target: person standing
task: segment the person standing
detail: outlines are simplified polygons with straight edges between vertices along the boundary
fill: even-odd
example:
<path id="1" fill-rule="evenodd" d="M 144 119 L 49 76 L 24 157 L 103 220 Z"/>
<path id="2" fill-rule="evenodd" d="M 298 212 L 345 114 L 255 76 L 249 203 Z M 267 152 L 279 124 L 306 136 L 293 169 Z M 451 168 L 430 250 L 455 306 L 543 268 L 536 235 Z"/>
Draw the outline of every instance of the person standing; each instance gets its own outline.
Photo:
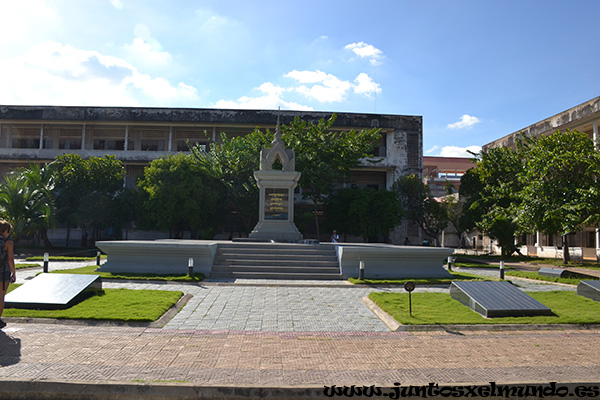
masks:
<path id="1" fill-rule="evenodd" d="M 4 308 L 4 300 L 9 284 L 16 282 L 16 272 L 14 260 L 14 244 L 11 235 L 11 224 L 4 220 L 0 220 L 0 281 L 1 279 L 0 288 L 0 316 L 1 318 Z M 6 326 L 6 323 L 0 319 L 0 329 Z"/>
<path id="2" fill-rule="evenodd" d="M 338 235 L 336 230 L 333 230 L 333 232 L 331 236 L 331 242 L 334 243 L 338 243 L 339 241 L 339 235 Z"/>

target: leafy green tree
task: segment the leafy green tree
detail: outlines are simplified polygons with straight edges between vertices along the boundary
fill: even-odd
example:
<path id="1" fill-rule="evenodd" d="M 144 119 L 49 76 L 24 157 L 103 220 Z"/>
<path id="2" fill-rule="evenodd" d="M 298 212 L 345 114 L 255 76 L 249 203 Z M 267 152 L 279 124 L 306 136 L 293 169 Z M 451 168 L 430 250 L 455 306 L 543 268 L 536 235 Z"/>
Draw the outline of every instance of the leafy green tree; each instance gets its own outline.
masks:
<path id="1" fill-rule="evenodd" d="M 438 237 L 448 224 L 448 211 L 444 203 L 437 201 L 431 194 L 429 187 L 423 183 L 418 176 L 413 174 L 399 178 L 393 185 L 392 189 L 399 197 L 406 212 L 407 219 L 415 221 L 429 237 L 438 239 Z"/>
<path id="2" fill-rule="evenodd" d="M 302 197 L 312 201 L 318 238 L 320 234 L 317 214 L 317 210 L 327 197 L 333 193 L 336 182 L 349 178 L 353 169 L 358 167 L 363 159 L 373 162 L 370 154 L 381 135 L 378 128 L 370 129 L 343 131 L 338 131 L 332 128 L 337 116 L 334 114 L 328 119 L 321 118 L 317 123 L 302 121 L 298 116 L 290 124 L 282 126 L 282 137 L 287 147 L 294 149 L 296 160 L 296 171 L 302 173 L 298 184 L 302 189 Z"/>
<path id="3" fill-rule="evenodd" d="M 585 225 L 598 222 L 598 217 L 600 184 L 597 178 L 600 174 L 600 154 L 595 148 L 594 142 L 584 133 L 568 130 L 564 132 L 558 131 L 551 135 L 526 140 L 525 168 L 519 174 L 523 188 L 520 195 L 522 200 L 518 209 L 517 218 L 522 227 L 531 232 L 536 231 L 563 236 L 563 262 L 570 262 L 568 237 L 568 233 L 580 231 Z"/>
<path id="4" fill-rule="evenodd" d="M 91 226 L 95 229 L 94 233 L 99 230 L 110 226 L 111 220 L 109 216 L 113 215 L 113 210 L 115 206 L 115 200 L 123 190 L 125 172 L 122 162 L 110 154 L 103 157 L 91 157 L 84 159 L 76 154 L 65 154 L 57 157 L 53 164 L 53 168 L 55 172 L 55 195 L 59 219 L 67 224 L 67 245 L 69 240 L 69 228 L 75 226 Z"/>
<path id="5" fill-rule="evenodd" d="M 205 238 L 212 238 L 216 229 L 216 225 L 220 204 L 222 203 L 217 186 L 218 182 L 204 171 L 202 167 L 193 156 L 185 154 L 178 154 L 164 158 L 160 158 L 153 161 L 144 170 L 144 174 L 139 183 L 139 187 L 144 195 L 144 218 L 155 227 L 162 230 L 169 230 L 174 238 L 182 238 L 185 231 L 189 230 L 198 233 Z"/>
<path id="6" fill-rule="evenodd" d="M 384 189 L 377 190 L 368 188 L 348 188 L 338 190 L 326 200 L 325 208 L 326 224 L 331 230 L 335 229 L 341 232 L 363 237 L 364 242 L 369 242 L 369 237 L 385 235 L 401 222 L 403 213 L 401 205 L 396 194 Z"/>
<path id="7" fill-rule="evenodd" d="M 499 147 L 480 152 L 475 159 L 477 163 L 476 167 L 469 170 L 461 179 L 461 187 L 460 192 L 465 201 L 460 226 L 465 230 L 469 230 L 475 227 L 490 237 L 497 240 L 504 256 L 510 256 L 516 249 L 514 238 L 519 228 L 516 218 L 516 210 L 521 202 L 520 192 L 523 187 L 519 177 L 523 170 L 523 148 L 516 150 L 505 147 Z"/>
<path id="8" fill-rule="evenodd" d="M 16 242 L 24 235 L 30 236 L 34 234 L 40 227 L 47 226 L 48 220 L 52 214 L 52 205 L 48 200 L 42 190 L 31 185 L 24 175 L 18 172 L 14 172 L 6 176 L 4 181 L 0 186 L 0 212 L 3 218 L 10 222 L 13 228 L 13 237 Z"/>
<path id="9" fill-rule="evenodd" d="M 191 148 L 192 153 L 206 173 L 219 181 L 224 191 L 225 203 L 228 209 L 240 215 L 246 232 L 250 232 L 256 223 L 258 217 L 259 197 L 259 190 L 253 173 L 260 168 L 260 152 L 263 146 L 267 145 L 273 138 L 257 130 L 250 134 L 245 136 L 228 138 L 225 134 L 221 134 L 221 143 L 214 142 L 210 144 L 208 151 L 195 147 Z"/>

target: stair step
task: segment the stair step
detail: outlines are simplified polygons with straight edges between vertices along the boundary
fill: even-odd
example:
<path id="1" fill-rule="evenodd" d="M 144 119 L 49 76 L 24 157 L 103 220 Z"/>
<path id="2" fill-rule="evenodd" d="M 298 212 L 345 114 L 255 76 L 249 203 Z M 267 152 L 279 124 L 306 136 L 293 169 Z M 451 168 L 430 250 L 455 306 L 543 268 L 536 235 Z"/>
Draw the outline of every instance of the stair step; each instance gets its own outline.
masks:
<path id="1" fill-rule="evenodd" d="M 266 272 L 289 273 L 318 273 L 339 274 L 339 267 L 333 267 L 326 268 L 320 267 L 277 267 L 262 265 L 239 265 L 235 266 L 213 266 L 212 272 L 220 272 L 224 273 L 229 272 Z"/>
<path id="2" fill-rule="evenodd" d="M 212 273 L 210 279 L 267 279 L 290 280 L 340 280 L 344 278 L 339 274 L 303 274 L 299 273 L 291 274 L 267 273 L 254 272 L 252 273 L 241 273 L 236 272 L 232 273 L 228 273 L 224 274 L 220 273 Z"/>
<path id="3" fill-rule="evenodd" d="M 237 244 L 219 244 L 210 277 L 212 279 L 235 279 L 239 278 L 252 279 L 287 279 L 294 280 L 301 279 L 305 280 L 320 279 L 337 280 L 342 279 L 334 246 L 326 246 L 299 244 L 285 244 L 259 243 Z"/>
<path id="4" fill-rule="evenodd" d="M 302 265 L 323 266 L 329 266 L 336 265 L 337 267 L 337 262 L 333 261 L 322 260 L 282 259 L 255 259 L 239 258 L 241 259 L 217 260 L 213 265 L 259 265 L 288 266 Z"/>

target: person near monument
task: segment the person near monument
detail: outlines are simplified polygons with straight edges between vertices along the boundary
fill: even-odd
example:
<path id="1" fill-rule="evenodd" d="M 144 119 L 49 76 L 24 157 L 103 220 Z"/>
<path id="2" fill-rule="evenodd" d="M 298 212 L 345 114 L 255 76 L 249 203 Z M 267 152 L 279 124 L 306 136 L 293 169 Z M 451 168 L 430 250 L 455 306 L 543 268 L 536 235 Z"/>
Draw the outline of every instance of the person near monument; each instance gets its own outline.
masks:
<path id="1" fill-rule="evenodd" d="M 333 230 L 333 232 L 331 236 L 331 242 L 334 243 L 338 243 L 339 241 L 339 235 L 336 230 Z"/>
<path id="2" fill-rule="evenodd" d="M 14 246 L 11 234 L 11 224 L 4 220 L 0 220 L 0 278 L 2 282 L 0 286 L 0 318 L 4 309 L 4 298 L 10 283 L 14 283 L 16 280 L 16 273 L 14 259 Z M 0 319 L 0 329 L 6 326 L 6 323 Z"/>

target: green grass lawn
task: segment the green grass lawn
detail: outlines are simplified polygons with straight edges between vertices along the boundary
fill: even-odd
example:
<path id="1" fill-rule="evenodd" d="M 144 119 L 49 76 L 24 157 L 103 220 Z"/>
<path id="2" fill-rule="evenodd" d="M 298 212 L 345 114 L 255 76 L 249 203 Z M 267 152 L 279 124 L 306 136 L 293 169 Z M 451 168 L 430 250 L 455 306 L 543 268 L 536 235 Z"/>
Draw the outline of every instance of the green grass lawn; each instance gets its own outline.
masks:
<path id="1" fill-rule="evenodd" d="M 461 273 L 453 271 L 450 271 L 453 276 L 452 278 L 407 278 L 385 279 L 367 279 L 361 280 L 357 278 L 348 278 L 349 282 L 356 284 L 403 284 L 408 281 L 413 281 L 416 285 L 423 284 L 451 284 L 452 281 L 471 280 L 483 281 L 488 280 L 495 280 L 490 278 L 468 273 Z"/>
<path id="2" fill-rule="evenodd" d="M 94 265 L 77 268 L 51 271 L 50 273 L 80 274 L 89 275 L 99 275 L 103 278 L 112 279 L 127 279 L 132 280 L 136 279 L 149 280 L 171 281 L 184 282 L 198 282 L 204 280 L 204 275 L 200 273 L 196 273 L 193 278 L 186 274 L 161 275 L 153 274 L 143 274 L 123 273 L 95 272 L 98 267 Z"/>
<path id="3" fill-rule="evenodd" d="M 504 276 L 512 276 L 531 279 L 536 280 L 568 284 L 576 285 L 582 280 L 590 280 L 593 278 L 567 278 L 551 277 L 539 275 L 537 271 L 506 271 Z"/>
<path id="4" fill-rule="evenodd" d="M 457 255 L 458 261 L 466 260 L 479 261 L 482 263 L 494 263 L 497 267 L 500 260 L 503 260 L 507 262 L 522 262 L 534 265 L 546 265 L 558 267 L 565 267 L 562 259 L 533 257 L 525 256 L 517 256 L 507 257 L 488 255 Z M 572 261 L 567 265 L 570 267 L 574 267 L 594 269 L 600 269 L 600 262 L 582 261 Z"/>
<path id="5" fill-rule="evenodd" d="M 49 256 L 49 261 L 58 261 L 62 262 L 67 261 L 87 261 L 96 260 L 95 256 L 82 257 L 60 256 Z M 44 261 L 44 257 L 42 256 L 31 256 L 24 259 L 27 261 Z M 102 255 L 101 258 L 106 259 L 107 255 Z"/>
<path id="6" fill-rule="evenodd" d="M 19 269 L 36 267 L 40 267 L 40 264 L 34 263 L 16 263 L 15 265 L 15 269 Z"/>
<path id="7" fill-rule="evenodd" d="M 409 315 L 409 304 L 408 293 L 388 293 L 374 292 L 369 294 L 369 298 L 400 323 L 406 325 L 428 325 L 477 324 L 600 324 L 600 303 L 578 295 L 574 292 L 568 291 L 552 291 L 550 292 L 527 292 L 534 298 L 551 309 L 556 316 L 514 317 L 492 318 L 485 318 L 452 298 L 448 293 L 412 293 L 412 316 Z"/>
<path id="8" fill-rule="evenodd" d="M 97 295 L 88 298 L 68 309 L 62 310 L 33 310 L 6 308 L 3 313 L 3 317 L 18 317 L 41 318 L 97 320 L 105 320 L 139 322 L 148 322 L 155 321 L 161 316 L 181 298 L 184 292 L 178 291 L 147 290 L 113 289 L 99 290 Z M 18 286 L 10 285 L 9 292 Z"/>
<path id="9" fill-rule="evenodd" d="M 457 262 L 452 264 L 452 267 L 469 268 L 486 268 L 499 270 L 499 263 L 491 264 L 479 263 L 461 262 Z M 515 268 L 510 266 L 506 265 L 505 266 L 504 270 L 513 269 Z"/>

